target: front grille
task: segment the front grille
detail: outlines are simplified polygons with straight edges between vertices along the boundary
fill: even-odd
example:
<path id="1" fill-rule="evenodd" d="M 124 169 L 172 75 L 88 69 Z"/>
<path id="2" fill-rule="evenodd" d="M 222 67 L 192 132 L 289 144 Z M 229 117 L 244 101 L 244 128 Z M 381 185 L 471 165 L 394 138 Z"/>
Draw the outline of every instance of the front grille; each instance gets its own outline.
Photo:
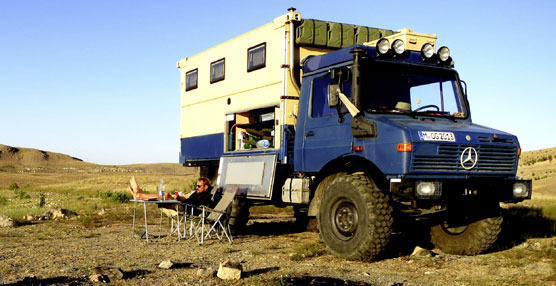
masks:
<path id="1" fill-rule="evenodd" d="M 470 145 L 448 144 L 442 144 L 438 145 L 430 145 L 426 148 L 420 148 L 416 146 L 410 166 L 410 170 L 418 172 L 423 171 L 427 172 L 434 171 L 476 173 L 513 173 L 518 160 L 517 153 L 517 147 L 513 146 L 487 145 Z M 468 147 L 472 147 L 476 149 L 478 156 L 477 164 L 472 169 L 466 170 L 461 165 L 461 158 L 462 152 Z"/>

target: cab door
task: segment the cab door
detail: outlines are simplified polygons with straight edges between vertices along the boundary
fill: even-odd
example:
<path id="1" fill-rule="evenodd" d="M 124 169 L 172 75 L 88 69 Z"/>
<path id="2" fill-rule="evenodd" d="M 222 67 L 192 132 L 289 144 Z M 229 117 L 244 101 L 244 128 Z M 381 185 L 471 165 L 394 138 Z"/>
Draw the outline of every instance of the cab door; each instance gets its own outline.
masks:
<path id="1" fill-rule="evenodd" d="M 300 162 L 296 161 L 296 167 L 301 166 L 301 171 L 306 172 L 315 172 L 320 171 L 325 164 L 334 159 L 347 154 L 351 152 L 352 142 L 353 138 L 351 130 L 351 116 L 345 107 L 340 109 L 340 115 L 336 107 L 330 107 L 328 103 L 328 87 L 331 82 L 330 76 L 325 73 L 324 74 L 315 76 L 312 81 L 310 86 L 305 86 L 304 92 L 311 93 L 308 98 L 306 114 L 304 120 L 302 130 L 298 130 L 296 136 L 300 136 L 302 141 L 302 146 L 301 150 L 297 150 L 296 159 L 299 154 L 301 158 Z M 349 99 L 351 96 L 351 81 L 347 81 L 342 84 L 342 91 Z M 302 131 L 301 135 L 298 131 Z"/>

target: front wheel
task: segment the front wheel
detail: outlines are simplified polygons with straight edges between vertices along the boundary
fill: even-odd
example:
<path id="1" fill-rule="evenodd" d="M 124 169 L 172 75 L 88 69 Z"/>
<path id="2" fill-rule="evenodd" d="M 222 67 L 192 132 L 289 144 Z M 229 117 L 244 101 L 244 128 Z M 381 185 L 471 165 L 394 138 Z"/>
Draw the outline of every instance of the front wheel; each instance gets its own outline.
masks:
<path id="1" fill-rule="evenodd" d="M 449 254 L 464 255 L 476 255 L 481 253 L 490 248 L 496 240 L 500 232 L 503 219 L 500 214 L 499 207 L 495 206 L 496 207 L 494 215 L 487 216 L 477 219 L 470 220 L 465 218 L 458 220 L 453 219 L 443 221 L 438 225 L 431 227 L 430 233 L 431 237 L 431 242 L 438 248 L 444 252 Z"/>
<path id="2" fill-rule="evenodd" d="M 339 257 L 354 260 L 369 260 L 374 258 L 383 251 L 389 239 L 391 232 L 392 219 L 391 215 L 392 209 L 385 194 L 381 192 L 367 176 L 361 175 L 347 175 L 337 176 L 331 180 L 325 180 L 326 184 L 323 188 L 323 195 L 319 209 L 318 218 L 318 225 L 321 237 L 331 253 Z"/>

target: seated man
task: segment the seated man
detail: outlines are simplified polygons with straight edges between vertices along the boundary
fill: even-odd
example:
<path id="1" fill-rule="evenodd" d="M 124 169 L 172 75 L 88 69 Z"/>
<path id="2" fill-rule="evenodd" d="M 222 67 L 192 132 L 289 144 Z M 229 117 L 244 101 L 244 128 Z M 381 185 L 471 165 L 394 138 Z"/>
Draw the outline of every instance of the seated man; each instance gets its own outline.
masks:
<path id="1" fill-rule="evenodd" d="M 176 199 L 185 203 L 190 204 L 196 206 L 208 206 L 212 203 L 212 198 L 210 190 L 210 179 L 201 176 L 198 180 L 195 186 L 195 191 L 192 192 L 184 196 L 180 196 L 176 197 Z"/>

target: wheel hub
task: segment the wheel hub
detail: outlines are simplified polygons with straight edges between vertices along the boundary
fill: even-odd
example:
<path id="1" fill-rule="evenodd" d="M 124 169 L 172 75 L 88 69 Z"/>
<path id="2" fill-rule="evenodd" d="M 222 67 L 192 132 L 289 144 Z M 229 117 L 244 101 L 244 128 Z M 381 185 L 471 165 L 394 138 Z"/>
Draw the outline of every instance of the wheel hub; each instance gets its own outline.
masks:
<path id="1" fill-rule="evenodd" d="M 335 211 L 334 216 L 334 220 L 333 218 L 335 228 L 339 233 L 343 237 L 347 238 L 352 237 L 357 228 L 358 218 L 357 210 L 354 205 L 350 202 L 344 202 L 339 203 Z"/>

